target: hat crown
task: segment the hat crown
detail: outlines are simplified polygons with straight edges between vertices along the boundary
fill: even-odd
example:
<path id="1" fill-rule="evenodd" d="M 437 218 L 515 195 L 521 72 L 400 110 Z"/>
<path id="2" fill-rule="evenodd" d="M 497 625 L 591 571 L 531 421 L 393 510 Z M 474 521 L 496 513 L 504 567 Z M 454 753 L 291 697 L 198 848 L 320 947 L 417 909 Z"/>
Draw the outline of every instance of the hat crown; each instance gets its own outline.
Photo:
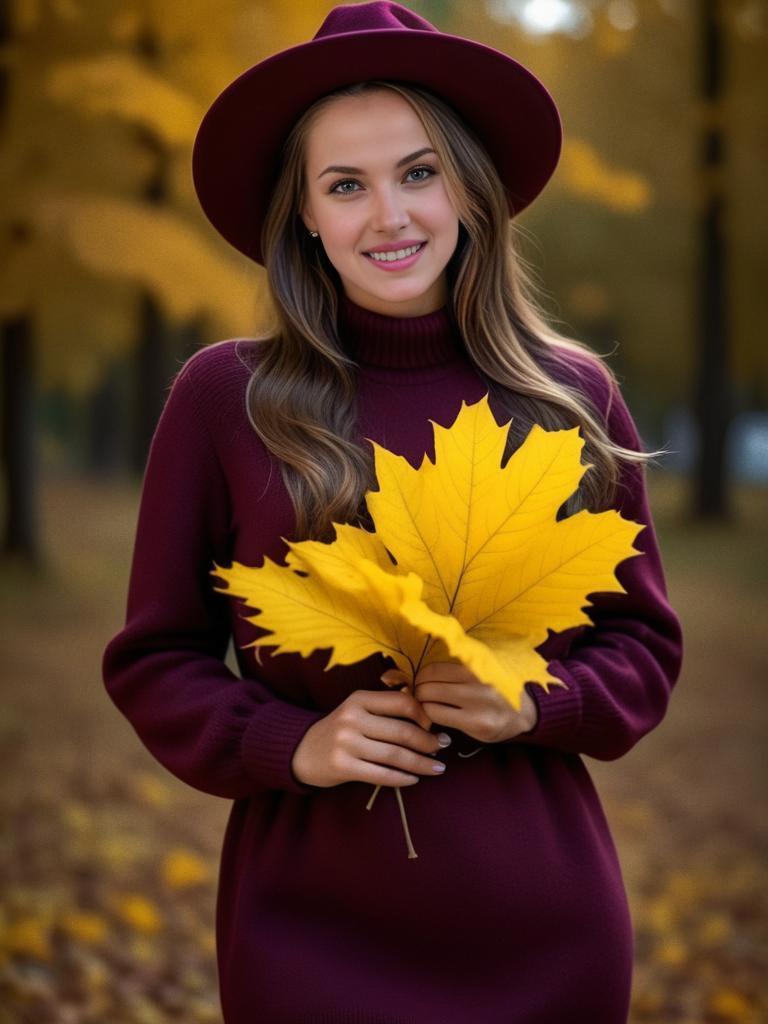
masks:
<path id="1" fill-rule="evenodd" d="M 379 30 L 410 30 L 440 32 L 435 26 L 414 12 L 391 0 L 372 0 L 372 2 L 340 5 L 331 10 L 313 38 L 317 40 L 326 37 L 358 32 L 367 32 Z"/>

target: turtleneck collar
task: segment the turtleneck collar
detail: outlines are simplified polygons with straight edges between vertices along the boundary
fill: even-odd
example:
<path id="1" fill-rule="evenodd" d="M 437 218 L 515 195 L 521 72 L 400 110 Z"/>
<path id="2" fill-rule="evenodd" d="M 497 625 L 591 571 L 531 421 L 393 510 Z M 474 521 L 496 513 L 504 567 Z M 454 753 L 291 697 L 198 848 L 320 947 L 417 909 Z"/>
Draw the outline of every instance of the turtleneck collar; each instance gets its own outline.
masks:
<path id="1" fill-rule="evenodd" d="M 447 304 L 435 312 L 413 317 L 396 317 L 372 311 L 358 305 L 342 293 L 339 299 L 339 329 L 341 338 L 351 357 L 362 366 L 408 370 L 436 367 L 453 362 L 462 357 L 465 352 L 461 335 Z"/>

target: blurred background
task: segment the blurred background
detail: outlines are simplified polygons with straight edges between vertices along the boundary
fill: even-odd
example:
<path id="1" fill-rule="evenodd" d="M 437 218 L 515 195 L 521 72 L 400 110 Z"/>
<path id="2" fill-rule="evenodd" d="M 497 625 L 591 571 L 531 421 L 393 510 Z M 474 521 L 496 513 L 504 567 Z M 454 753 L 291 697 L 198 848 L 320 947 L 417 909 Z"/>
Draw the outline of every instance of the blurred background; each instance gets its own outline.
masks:
<path id="1" fill-rule="evenodd" d="M 3 631 L 0 733 L 0 1024 L 218 1022 L 214 937 L 216 870 L 229 803 L 184 786 L 151 758 L 107 697 L 99 673 L 102 649 L 123 624 L 132 542 L 148 445 L 174 373 L 200 345 L 261 330 L 268 307 L 262 271 L 223 243 L 199 211 L 190 180 L 190 149 L 201 115 L 223 86 L 253 62 L 312 37 L 334 3 L 258 0 L 0 0 L 0 292 L 3 539 L 0 585 Z M 647 474 L 672 603 L 684 621 L 685 666 L 664 722 L 619 762 L 585 761 L 600 791 L 624 870 L 637 939 L 632 1022 L 766 1022 L 766 747 L 768 447 L 768 282 L 764 241 L 768 227 L 768 3 L 758 0 L 411 0 L 405 4 L 446 31 L 469 36 L 519 59 L 543 80 L 561 109 L 565 135 L 561 162 L 545 192 L 520 218 L 526 257 L 537 269 L 547 308 L 562 329 L 608 354 L 647 447 L 670 449 Z"/>

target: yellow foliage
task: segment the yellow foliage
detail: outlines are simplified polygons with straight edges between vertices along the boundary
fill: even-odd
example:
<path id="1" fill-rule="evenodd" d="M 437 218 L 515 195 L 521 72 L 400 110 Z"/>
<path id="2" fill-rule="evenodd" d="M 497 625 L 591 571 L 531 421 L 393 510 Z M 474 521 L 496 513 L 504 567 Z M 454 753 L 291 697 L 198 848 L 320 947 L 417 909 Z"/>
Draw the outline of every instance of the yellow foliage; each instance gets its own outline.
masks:
<path id="1" fill-rule="evenodd" d="M 232 325 L 235 334 L 255 305 L 257 281 L 254 271 L 222 256 L 202 238 L 200 232 L 173 213 L 135 201 L 77 195 L 66 196 L 40 195 L 31 211 L 39 225 L 67 247 L 84 266 L 99 274 L 130 280 L 142 285 L 157 297 L 171 317 L 181 319 L 203 312 L 213 313 L 222 323 Z"/>
<path id="2" fill-rule="evenodd" d="M 615 58 L 623 55 L 632 47 L 634 40 L 634 34 L 625 28 L 620 28 L 612 24 L 603 12 L 603 16 L 597 19 L 594 29 L 594 42 L 599 55 L 611 58 Z"/>
<path id="3" fill-rule="evenodd" d="M 45 960 L 50 959 L 51 953 L 48 931 L 49 922 L 38 917 L 26 916 L 5 925 L 2 936 L 2 949 L 7 953 Z"/>
<path id="4" fill-rule="evenodd" d="M 745 1022 L 752 1019 L 751 1012 L 752 1008 L 750 1002 L 740 993 L 734 989 L 724 988 L 714 993 L 709 1002 L 709 1011 L 725 1021 Z"/>
<path id="5" fill-rule="evenodd" d="M 83 18 L 84 11 L 81 0 L 48 0 L 47 4 L 39 0 L 14 0 L 9 5 L 13 28 L 13 36 L 17 33 L 24 34 L 38 29 L 41 22 L 52 14 L 63 21 L 75 21 Z"/>
<path id="6" fill-rule="evenodd" d="M 76 21 L 83 18 L 85 12 L 83 4 L 78 0 L 49 0 L 51 6 L 58 17 L 65 21 Z"/>
<path id="7" fill-rule="evenodd" d="M 107 923 L 102 915 L 83 911 L 69 911 L 61 914 L 59 921 L 60 927 L 71 937 L 87 945 L 97 945 L 104 941 L 108 930 Z"/>
<path id="8" fill-rule="evenodd" d="M 41 5 L 40 0 L 15 0 L 9 6 L 13 35 L 19 34 L 24 35 L 37 27 L 41 17 Z"/>
<path id="9" fill-rule="evenodd" d="M 162 867 L 162 873 L 165 883 L 170 887 L 176 889 L 200 884 L 208 881 L 210 874 L 209 866 L 193 852 L 179 848 L 172 851 L 165 857 Z"/>
<path id="10" fill-rule="evenodd" d="M 378 490 L 365 495 L 376 533 L 336 523 L 336 539 L 330 545 L 315 541 L 290 543 L 285 567 L 265 559 L 263 567 L 251 568 L 236 562 L 228 569 L 217 565 L 211 574 L 222 577 L 229 587 L 215 589 L 243 599 L 261 614 L 246 618 L 273 632 L 246 646 L 277 645 L 276 653 L 296 652 L 306 656 L 319 647 L 332 651 L 326 668 L 358 661 L 378 652 L 390 656 L 411 681 L 421 667 L 436 661 L 458 660 L 519 710 L 523 684 L 565 685 L 548 672 L 546 661 L 534 650 L 553 631 L 592 622 L 585 612 L 591 592 L 625 592 L 613 572 L 618 561 L 640 554 L 631 546 L 642 526 L 623 519 L 615 509 L 595 514 L 584 510 L 559 522 L 554 517 L 589 467 L 581 464 L 579 430 L 546 431 L 535 424 L 526 439 L 501 470 L 508 426 L 497 426 L 486 397 L 471 406 L 464 403 L 450 430 L 434 424 L 436 463 L 424 459 L 419 469 L 373 442 Z"/>
<path id="11" fill-rule="evenodd" d="M 46 84 L 47 93 L 54 101 L 70 104 L 79 111 L 95 116 L 112 115 L 149 128 L 168 145 L 184 146 L 192 144 L 203 113 L 201 104 L 174 87 L 129 54 L 117 52 L 86 59 L 61 62 L 50 68 Z"/>
<path id="12" fill-rule="evenodd" d="M 116 910 L 119 917 L 127 924 L 138 932 L 146 934 L 154 934 L 162 928 L 163 922 L 161 916 L 153 903 L 146 898 L 138 894 L 130 894 L 119 897 L 116 901 Z"/>
<path id="13" fill-rule="evenodd" d="M 324 0 L 305 0 L 301 3 L 285 4 L 280 0 L 274 1 L 267 5 L 273 9 L 273 31 L 270 42 L 270 51 L 274 52 L 285 47 L 293 46 L 303 43 L 313 36 L 328 13 L 331 5 Z"/>
<path id="14" fill-rule="evenodd" d="M 566 189 L 579 197 L 596 202 L 623 213 L 640 213 L 647 210 L 653 199 L 653 191 L 649 180 L 638 173 L 609 167 L 593 146 L 583 140 L 575 139 L 564 142 L 559 169 L 559 179 Z"/>
<path id="15" fill-rule="evenodd" d="M 129 46 L 133 45 L 140 36 L 144 20 L 143 13 L 136 8 L 124 7 L 118 10 L 111 19 L 109 27 L 110 34 L 117 42 Z"/>

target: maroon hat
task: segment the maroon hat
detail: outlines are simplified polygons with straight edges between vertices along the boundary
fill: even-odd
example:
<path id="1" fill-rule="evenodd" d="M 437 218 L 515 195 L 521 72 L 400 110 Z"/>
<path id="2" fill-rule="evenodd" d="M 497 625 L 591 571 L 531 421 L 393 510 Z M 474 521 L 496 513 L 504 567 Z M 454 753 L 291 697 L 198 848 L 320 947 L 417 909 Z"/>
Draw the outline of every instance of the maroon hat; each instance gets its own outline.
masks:
<path id="1" fill-rule="evenodd" d="M 374 1 L 333 7 L 311 41 L 285 49 L 251 67 L 224 89 L 205 114 L 194 143 L 192 166 L 195 189 L 206 216 L 225 239 L 255 262 L 262 263 L 261 231 L 279 163 L 281 147 L 297 118 L 319 97 L 345 85 L 372 79 L 388 79 L 421 86 L 449 101 L 485 145 L 506 188 L 511 217 L 522 211 L 541 192 L 557 166 L 562 142 L 562 125 L 555 102 L 540 81 L 526 68 L 502 52 L 464 37 L 443 33 L 419 15 L 391 0 Z"/>

